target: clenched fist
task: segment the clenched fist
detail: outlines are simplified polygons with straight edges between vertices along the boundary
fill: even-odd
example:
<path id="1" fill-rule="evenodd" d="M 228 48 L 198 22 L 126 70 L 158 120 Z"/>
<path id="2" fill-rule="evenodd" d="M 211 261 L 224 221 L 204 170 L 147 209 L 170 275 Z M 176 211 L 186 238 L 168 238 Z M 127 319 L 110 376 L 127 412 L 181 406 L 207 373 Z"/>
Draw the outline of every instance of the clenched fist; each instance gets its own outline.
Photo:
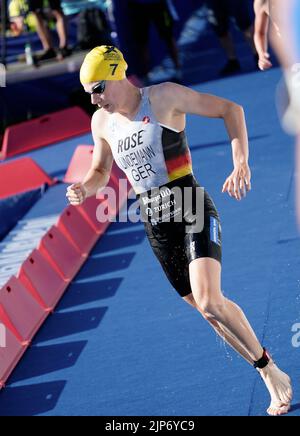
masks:
<path id="1" fill-rule="evenodd" d="M 85 200 L 87 196 L 86 190 L 85 189 L 81 183 L 77 183 L 68 187 L 67 190 L 66 196 L 68 199 L 71 205 L 78 206 L 82 204 Z"/>

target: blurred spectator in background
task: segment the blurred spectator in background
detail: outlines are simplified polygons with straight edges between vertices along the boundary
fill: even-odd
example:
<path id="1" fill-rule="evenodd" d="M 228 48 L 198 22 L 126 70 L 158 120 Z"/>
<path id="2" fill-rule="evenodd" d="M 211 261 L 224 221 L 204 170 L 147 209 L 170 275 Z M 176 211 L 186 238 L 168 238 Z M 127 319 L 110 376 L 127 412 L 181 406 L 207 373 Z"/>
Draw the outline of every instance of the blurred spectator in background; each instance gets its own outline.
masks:
<path id="1" fill-rule="evenodd" d="M 5 30 L 9 27 L 8 12 L 8 0 L 1 0 L 0 5 L 0 17 L 1 15 L 0 24 L 0 30 L 3 31 L 5 27 Z M 3 25 L 5 24 L 5 26 Z M 5 20 L 5 23 L 4 22 Z"/>
<path id="2" fill-rule="evenodd" d="M 107 10 L 112 1 L 108 0 L 62 0 L 62 7 L 66 16 L 77 16 L 77 40 L 76 49 L 80 49 L 84 50 L 100 45 L 106 45 L 111 43 L 111 31 L 107 16 Z"/>
<path id="3" fill-rule="evenodd" d="M 269 35 L 273 47 L 278 57 L 283 68 L 285 81 L 287 86 L 288 95 L 288 99 L 282 97 L 282 101 L 287 101 L 288 107 L 281 108 L 284 112 L 282 118 L 283 124 L 286 130 L 290 133 L 300 134 L 300 29 L 300 4 L 299 0 L 285 0 L 284 2 L 277 0 L 255 0 L 254 7 L 256 16 L 255 23 L 255 35 L 254 39 L 259 55 L 259 66 L 261 70 L 266 70 L 272 67 L 268 46 Z"/>
<path id="4" fill-rule="evenodd" d="M 261 70 L 266 70 L 272 67 L 272 61 L 271 63 L 268 47 L 269 46 L 268 42 L 270 27 L 270 5 L 268 0 L 254 0 L 255 20 L 255 27 L 254 40 L 259 57 L 258 61 L 258 65 Z M 275 21 L 272 22 L 273 26 L 271 30 L 272 34 L 274 30 L 279 36 L 279 30 L 278 26 Z"/>
<path id="5" fill-rule="evenodd" d="M 61 0 L 48 0 L 47 2 L 52 14 L 56 21 L 56 27 L 59 39 L 59 46 L 57 54 L 54 48 L 49 28 L 45 20 L 45 10 L 47 6 L 44 0 L 28 0 L 29 9 L 35 16 L 37 23 L 37 31 L 43 46 L 44 51 L 41 55 L 37 56 L 37 61 L 42 61 L 54 58 L 61 60 L 70 55 L 72 51 L 67 46 L 67 33 L 65 16 L 61 6 Z"/>
<path id="6" fill-rule="evenodd" d="M 105 15 L 103 11 L 97 8 L 88 8 L 81 11 L 78 16 L 77 41 L 77 48 L 85 50 L 86 49 L 93 48 L 99 45 L 107 45 L 111 43 L 111 38 L 109 25 Z"/>
<path id="7" fill-rule="evenodd" d="M 237 56 L 233 38 L 230 29 L 230 22 L 231 18 L 234 18 L 237 25 L 243 34 L 253 53 L 255 64 L 257 64 L 258 57 L 253 40 L 254 31 L 253 20 L 249 7 L 249 3 L 248 0 L 205 0 L 209 10 L 209 21 L 213 26 L 215 31 L 226 54 L 228 59 L 227 63 L 220 72 L 221 76 L 225 76 L 239 72 L 241 70 L 241 66 Z"/>
<path id="8" fill-rule="evenodd" d="M 273 47 L 279 59 L 281 64 L 284 68 L 288 68 L 297 61 L 299 62 L 299 57 L 297 57 L 296 39 L 296 35 L 300 28 L 300 22 L 296 12 L 294 16 L 293 14 L 296 10 L 293 5 L 299 5 L 298 0 L 285 0 L 282 5 L 278 0 L 254 0 L 255 20 L 255 30 L 254 39 L 259 57 L 259 66 L 262 71 L 272 67 L 268 46 L 269 35 Z"/>
<path id="9" fill-rule="evenodd" d="M 272 45 L 283 67 L 286 87 L 284 92 L 280 86 L 281 94 L 278 99 L 283 126 L 288 132 L 297 136 L 296 159 L 296 169 L 295 173 L 296 181 L 296 201 L 299 230 L 300 228 L 300 0 L 255 0 L 254 5 L 256 17 L 255 24 L 255 41 L 259 55 L 259 65 L 260 69 L 265 70 L 271 68 L 272 66 L 268 49 L 268 36 L 270 35 Z"/>
<path id="10" fill-rule="evenodd" d="M 32 13 L 29 13 L 27 1 L 25 0 L 11 0 L 9 3 L 9 12 L 10 28 L 13 36 L 17 36 L 21 35 L 25 31 L 36 31 L 36 20 Z"/>
<path id="11" fill-rule="evenodd" d="M 132 31 L 135 45 L 137 49 L 137 55 L 140 59 L 140 63 L 136 74 L 147 82 L 147 75 L 150 69 L 149 33 L 151 23 L 153 23 L 155 26 L 161 39 L 165 42 L 169 53 L 175 67 L 175 74 L 173 79 L 180 82 L 182 78 L 181 65 L 180 63 L 178 50 L 175 38 L 173 34 L 173 25 L 176 12 L 172 3 L 171 0 L 128 0 L 128 9 L 129 15 L 132 25 Z"/>
<path id="12" fill-rule="evenodd" d="M 77 14 L 84 10 L 88 8 L 94 8 L 102 10 L 103 12 L 105 11 L 110 0 L 61 0 L 62 7 L 64 12 L 66 16 L 73 15 Z"/>

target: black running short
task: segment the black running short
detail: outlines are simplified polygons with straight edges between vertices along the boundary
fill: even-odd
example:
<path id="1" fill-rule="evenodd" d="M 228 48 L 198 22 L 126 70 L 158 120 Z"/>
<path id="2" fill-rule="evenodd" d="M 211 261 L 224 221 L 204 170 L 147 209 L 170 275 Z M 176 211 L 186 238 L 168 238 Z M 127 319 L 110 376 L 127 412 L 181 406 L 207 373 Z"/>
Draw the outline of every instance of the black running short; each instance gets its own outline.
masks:
<path id="1" fill-rule="evenodd" d="M 212 14 L 209 19 L 219 37 L 223 37 L 228 33 L 230 25 L 230 17 L 234 18 L 239 29 L 244 32 L 253 24 L 253 15 L 251 15 L 248 0 L 207 0 L 208 6 Z"/>
<path id="2" fill-rule="evenodd" d="M 28 4 L 29 10 L 34 12 L 43 10 L 47 5 L 51 10 L 55 10 L 60 11 L 62 10 L 61 4 L 61 0 L 49 0 L 46 2 L 43 0 L 28 0 Z"/>
<path id="3" fill-rule="evenodd" d="M 189 276 L 189 265 L 193 260 L 206 257 L 214 259 L 221 263 L 222 258 L 221 235 L 221 228 L 219 216 L 216 208 L 208 193 L 199 185 L 193 175 L 188 175 L 154 190 L 138 195 L 142 217 L 148 239 L 153 250 L 170 282 L 182 298 L 192 293 Z"/>

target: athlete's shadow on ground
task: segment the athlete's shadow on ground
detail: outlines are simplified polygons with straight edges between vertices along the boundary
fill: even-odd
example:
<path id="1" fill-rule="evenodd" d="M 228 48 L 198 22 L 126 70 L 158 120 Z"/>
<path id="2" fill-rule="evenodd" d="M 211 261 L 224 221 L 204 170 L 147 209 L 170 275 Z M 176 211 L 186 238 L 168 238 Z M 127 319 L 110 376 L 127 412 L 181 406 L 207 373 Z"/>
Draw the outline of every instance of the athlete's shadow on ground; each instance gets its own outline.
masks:
<path id="1" fill-rule="evenodd" d="M 117 234 L 108 232 L 110 233 L 105 234 L 96 246 L 90 255 L 92 256 L 96 255 L 100 253 L 104 253 L 126 248 L 131 247 L 135 245 L 141 244 L 145 238 L 145 230 L 137 230 L 131 231 L 131 229 L 128 229 L 129 231 L 125 233 L 119 233 Z M 124 223 L 118 223 L 118 228 L 120 224 L 126 224 Z M 129 226 L 130 226 L 130 223 L 125 223 Z"/>
<path id="2" fill-rule="evenodd" d="M 92 257 L 89 259 L 88 263 L 84 265 L 78 277 L 79 280 L 87 279 L 90 280 L 91 278 L 95 280 L 98 277 L 104 274 L 108 274 L 125 269 L 129 268 L 130 265 L 136 253 L 124 253 L 126 254 L 115 255 L 103 257 L 98 256 Z"/>
<path id="3" fill-rule="evenodd" d="M 59 306 L 59 311 L 63 310 L 89 303 L 100 301 L 104 299 L 113 297 L 116 293 L 123 280 L 122 278 L 112 278 L 114 279 L 100 280 L 89 280 L 85 281 L 81 280 L 77 280 L 76 282 L 72 283 Z"/>
<path id="4" fill-rule="evenodd" d="M 94 308 L 69 312 L 55 313 L 52 317 L 48 318 L 47 322 L 41 330 L 36 338 L 35 343 L 39 344 L 43 342 L 76 334 L 90 331 L 98 328 L 108 308 L 105 307 Z"/>

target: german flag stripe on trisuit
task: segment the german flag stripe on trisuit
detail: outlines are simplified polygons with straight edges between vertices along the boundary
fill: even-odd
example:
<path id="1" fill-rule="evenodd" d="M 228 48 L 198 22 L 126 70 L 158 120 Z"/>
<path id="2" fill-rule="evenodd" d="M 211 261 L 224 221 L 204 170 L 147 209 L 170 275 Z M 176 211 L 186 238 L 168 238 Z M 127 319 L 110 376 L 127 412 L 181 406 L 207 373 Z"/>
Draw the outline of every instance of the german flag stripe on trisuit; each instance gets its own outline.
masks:
<path id="1" fill-rule="evenodd" d="M 164 155 L 167 169 L 168 173 L 169 181 L 172 181 L 185 176 L 192 173 L 192 162 L 190 152 L 188 146 L 185 132 L 176 132 L 165 127 L 161 127 L 163 128 L 162 137 L 162 142 Z"/>

